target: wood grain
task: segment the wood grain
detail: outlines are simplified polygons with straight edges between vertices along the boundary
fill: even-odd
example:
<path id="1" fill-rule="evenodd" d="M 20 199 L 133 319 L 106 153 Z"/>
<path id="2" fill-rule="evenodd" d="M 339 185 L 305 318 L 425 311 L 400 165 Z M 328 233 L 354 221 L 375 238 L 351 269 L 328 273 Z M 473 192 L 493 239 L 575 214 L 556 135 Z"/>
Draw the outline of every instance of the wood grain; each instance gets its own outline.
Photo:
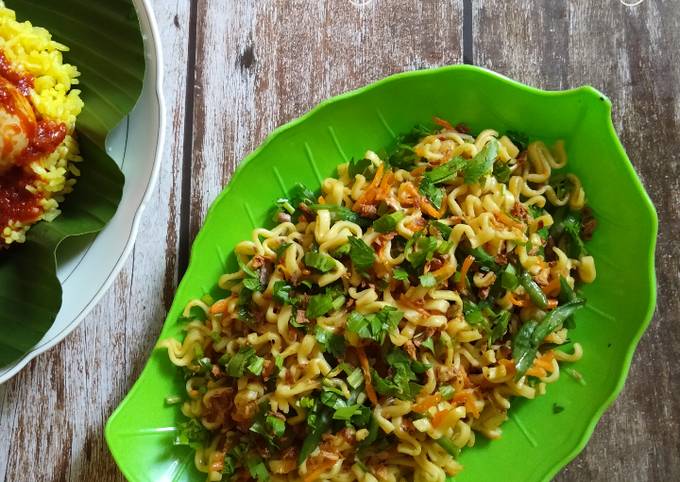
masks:
<path id="1" fill-rule="evenodd" d="M 107 418 L 129 389 L 141 370 L 158 334 L 176 284 L 177 269 L 176 261 L 184 118 L 184 99 L 189 8 L 188 0 L 155 0 L 155 6 L 166 56 L 164 93 L 168 103 L 168 117 L 164 158 L 159 181 L 146 209 L 133 253 L 110 290 L 80 326 L 59 345 L 35 359 L 18 375 L 0 388 L 0 479 L 8 482 L 61 481 L 113 481 L 124 480 L 114 463 L 103 439 L 103 428 Z"/>
<path id="2" fill-rule="evenodd" d="M 462 58 L 462 2 L 424 2 L 375 0 L 371 2 L 340 0 L 321 2 L 296 1 L 222 2 L 198 0 L 198 13 L 195 110 L 194 115 L 194 154 L 192 174 L 191 235 L 195 235 L 202 223 L 209 205 L 229 179 L 237 163 L 276 127 L 304 113 L 323 99 L 401 71 L 460 62 Z"/>
<path id="3" fill-rule="evenodd" d="M 602 419 L 584 452 L 555 479 L 561 481 L 663 481 L 680 480 L 680 399 L 673 385 L 680 376 L 680 368 L 676 360 L 680 347 L 680 198 L 680 155 L 675 147 L 680 139 L 680 70 L 678 46 L 680 41 L 680 18 L 677 2 L 647 1 L 636 7 L 627 7 L 618 2 L 577 2 L 485 0 L 473 3 L 473 47 L 475 62 L 526 83 L 548 89 L 568 88 L 590 83 L 612 99 L 614 124 L 631 159 L 658 211 L 659 229 L 657 252 L 658 301 L 656 314 L 636 353 L 626 385 L 618 400 Z"/>

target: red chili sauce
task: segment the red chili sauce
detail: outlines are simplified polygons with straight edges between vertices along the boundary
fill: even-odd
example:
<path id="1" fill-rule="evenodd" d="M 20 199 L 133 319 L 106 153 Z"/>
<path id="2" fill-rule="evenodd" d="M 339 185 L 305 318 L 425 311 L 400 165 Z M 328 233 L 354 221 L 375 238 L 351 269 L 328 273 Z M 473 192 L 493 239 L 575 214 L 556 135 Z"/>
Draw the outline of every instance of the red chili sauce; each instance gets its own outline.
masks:
<path id="1" fill-rule="evenodd" d="M 14 166 L 0 176 L 0 229 L 4 228 L 11 220 L 26 223 L 32 222 L 40 216 L 42 211 L 39 203 L 41 196 L 33 194 L 24 188 L 28 184 L 32 183 L 35 179 L 35 175 L 19 166 Z"/>
<path id="2" fill-rule="evenodd" d="M 41 214 L 40 200 L 42 196 L 28 191 L 25 186 L 35 181 L 36 175 L 27 166 L 34 160 L 53 152 L 63 141 L 67 132 L 65 124 L 41 118 L 31 103 L 35 119 L 32 119 L 17 106 L 14 97 L 17 93 L 12 89 L 4 88 L 0 81 L 0 108 L 18 117 L 28 137 L 28 144 L 15 160 L 15 164 L 0 174 L 0 231 L 12 220 L 27 223 L 35 221 Z M 28 74 L 21 74 L 13 70 L 10 63 L 0 50 L 0 76 L 16 87 L 19 92 L 30 101 L 30 91 L 34 86 L 34 78 Z M 5 141 L 5 151 L 11 150 L 11 145 Z M 8 152 L 1 153 L 6 156 Z"/>

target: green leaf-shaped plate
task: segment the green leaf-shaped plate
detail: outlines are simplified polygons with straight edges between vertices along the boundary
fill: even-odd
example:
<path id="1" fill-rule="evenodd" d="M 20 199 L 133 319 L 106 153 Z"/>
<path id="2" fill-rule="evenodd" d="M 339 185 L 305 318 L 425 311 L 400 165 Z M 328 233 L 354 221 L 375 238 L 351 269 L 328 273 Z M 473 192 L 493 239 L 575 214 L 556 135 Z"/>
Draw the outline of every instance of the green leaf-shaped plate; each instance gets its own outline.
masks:
<path id="1" fill-rule="evenodd" d="M 456 481 L 540 481 L 549 479 L 584 447 L 597 421 L 622 388 L 636 344 L 650 320 L 655 304 L 654 250 L 657 228 L 656 213 L 612 128 L 610 100 L 590 86 L 562 92 L 547 92 L 531 88 L 480 68 L 468 66 L 454 66 L 400 74 L 327 101 L 303 117 L 276 130 L 261 147 L 246 158 L 209 211 L 206 221 L 193 246 L 189 268 L 181 283 L 160 337 L 182 337 L 179 316 L 187 300 L 215 290 L 217 276 L 236 267 L 230 253 L 237 242 L 250 236 L 252 228 L 268 223 L 267 212 L 274 200 L 299 181 L 318 188 L 321 178 L 332 174 L 337 164 L 362 155 L 368 147 L 375 150 L 389 146 L 397 134 L 410 130 L 414 124 L 429 122 L 434 114 L 455 123 L 464 121 L 474 130 L 491 127 L 500 131 L 517 130 L 547 141 L 565 139 L 571 171 L 580 176 L 600 226 L 588 247 L 598 262 L 597 282 L 584 288 L 588 308 L 577 314 L 577 328 L 569 334 L 584 346 L 584 358 L 574 366 L 583 374 L 588 385 L 582 386 L 566 376 L 548 387 L 548 394 L 535 400 L 514 402 L 500 441 L 487 442 L 480 436 L 476 447 L 464 450 L 461 459 L 465 469 Z M 111 417 L 106 428 L 106 438 L 119 467 L 130 481 L 203 481 L 194 468 L 191 449 L 172 446 L 176 422 L 181 418 L 178 407 L 164 407 L 164 395 L 185 393 L 182 375 L 169 363 L 165 349 L 155 351 L 134 387 Z M 553 414 L 553 402 L 566 408 L 558 414 Z"/>

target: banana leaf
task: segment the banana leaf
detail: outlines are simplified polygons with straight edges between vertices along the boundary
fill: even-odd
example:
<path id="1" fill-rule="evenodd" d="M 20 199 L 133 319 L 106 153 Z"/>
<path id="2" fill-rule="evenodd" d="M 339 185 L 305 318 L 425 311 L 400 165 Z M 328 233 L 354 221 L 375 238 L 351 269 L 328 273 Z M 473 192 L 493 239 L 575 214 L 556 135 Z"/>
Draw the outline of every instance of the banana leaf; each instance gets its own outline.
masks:
<path id="1" fill-rule="evenodd" d="M 76 129 L 83 162 L 78 165 L 81 175 L 72 192 L 61 205 L 62 214 L 51 223 L 41 222 L 31 228 L 23 245 L 14 245 L 0 254 L 0 367 L 18 359 L 39 341 L 54 322 L 62 302 L 62 290 L 57 275 L 57 250 L 66 238 L 95 233 L 101 230 L 114 214 L 122 196 L 124 177 L 117 165 L 106 153 L 105 142 L 108 133 L 131 111 L 141 92 L 145 66 L 142 36 L 134 8 L 129 0 L 92 1 L 88 0 L 6 0 L 7 7 L 15 10 L 19 21 L 29 20 L 33 25 L 46 28 L 56 40 L 69 47 L 70 51 L 64 53 L 64 61 L 76 65 L 81 73 L 79 86 L 85 106 L 77 121 Z"/>

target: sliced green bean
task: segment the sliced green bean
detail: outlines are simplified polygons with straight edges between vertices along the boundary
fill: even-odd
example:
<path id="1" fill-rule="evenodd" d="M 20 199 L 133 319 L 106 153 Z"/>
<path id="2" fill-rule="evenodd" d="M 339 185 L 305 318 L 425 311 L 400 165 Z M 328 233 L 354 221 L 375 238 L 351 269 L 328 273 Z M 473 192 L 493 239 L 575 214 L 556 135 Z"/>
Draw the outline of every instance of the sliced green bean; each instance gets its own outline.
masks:
<path id="1" fill-rule="evenodd" d="M 531 276 L 527 271 L 523 271 L 520 275 L 520 282 L 526 291 L 534 305 L 539 308 L 544 310 L 548 308 L 548 301 L 547 296 L 543 292 L 537 283 L 533 280 Z"/>

